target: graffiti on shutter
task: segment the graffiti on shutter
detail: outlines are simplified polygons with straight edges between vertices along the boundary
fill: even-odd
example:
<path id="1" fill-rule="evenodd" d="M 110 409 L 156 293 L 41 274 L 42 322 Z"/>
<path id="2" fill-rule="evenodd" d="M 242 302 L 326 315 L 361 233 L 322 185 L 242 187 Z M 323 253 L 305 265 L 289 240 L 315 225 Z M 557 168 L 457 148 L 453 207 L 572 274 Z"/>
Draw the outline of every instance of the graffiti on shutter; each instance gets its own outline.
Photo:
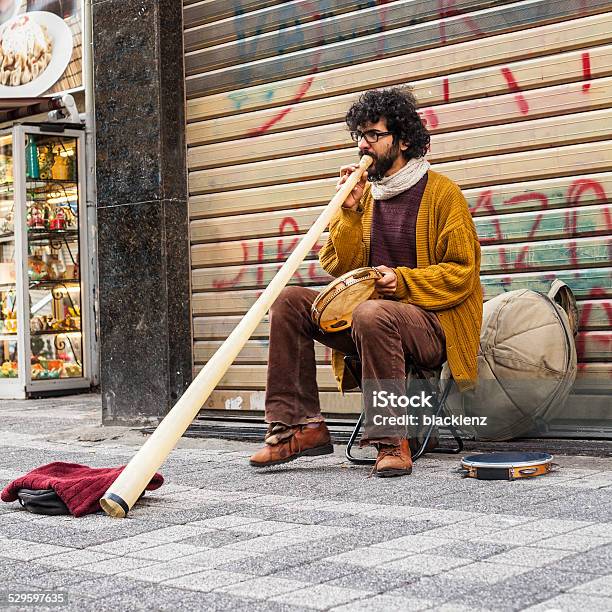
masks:
<path id="1" fill-rule="evenodd" d="M 421 117 L 433 136 L 429 158 L 434 168 L 459 183 L 468 201 L 482 245 L 481 281 L 486 299 L 518 287 L 545 290 L 552 277 L 562 278 L 576 293 L 581 311 L 578 344 L 580 388 L 568 402 L 567 416 L 612 421 L 600 384 L 612 375 L 612 213 L 609 206 L 612 193 L 612 11 L 605 0 L 526 0 L 519 2 L 480 0 L 296 0 L 280 3 L 269 0 L 185 1 L 184 18 L 195 371 L 202 367 L 252 304 L 332 196 L 339 166 L 357 159 L 343 120 L 346 111 L 359 92 L 375 87 L 410 85 L 419 101 Z M 263 410 L 269 325 L 265 318 L 207 402 L 207 408 L 234 411 Z M 317 372 L 323 409 L 330 413 L 354 413 L 360 409 L 356 396 L 339 396 L 329 364 L 330 349 L 316 346 Z M 317 251 L 327 237 L 324 233 L 290 282 L 319 289 L 331 279 L 318 263 Z"/>

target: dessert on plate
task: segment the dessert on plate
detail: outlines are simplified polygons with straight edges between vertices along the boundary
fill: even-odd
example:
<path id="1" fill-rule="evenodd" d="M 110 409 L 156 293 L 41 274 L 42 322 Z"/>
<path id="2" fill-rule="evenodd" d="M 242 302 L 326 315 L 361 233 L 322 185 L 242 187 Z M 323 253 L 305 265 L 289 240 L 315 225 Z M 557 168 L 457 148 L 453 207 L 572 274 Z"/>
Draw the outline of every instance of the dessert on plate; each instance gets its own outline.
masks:
<path id="1" fill-rule="evenodd" d="M 39 76 L 46 68 L 51 60 L 53 44 L 45 26 L 38 24 L 30 15 L 25 14 L 7 23 L 0 31 L 0 85 L 15 87 L 29 83 Z"/>

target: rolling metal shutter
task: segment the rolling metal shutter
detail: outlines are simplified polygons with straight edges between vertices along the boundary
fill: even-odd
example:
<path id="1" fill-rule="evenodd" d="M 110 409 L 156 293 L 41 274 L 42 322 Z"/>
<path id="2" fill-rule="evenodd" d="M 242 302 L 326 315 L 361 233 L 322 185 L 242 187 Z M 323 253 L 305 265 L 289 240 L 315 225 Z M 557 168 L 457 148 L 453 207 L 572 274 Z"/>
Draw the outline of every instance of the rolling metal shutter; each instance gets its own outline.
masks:
<path id="1" fill-rule="evenodd" d="M 335 0 L 295 0 L 283 3 L 261 0 L 184 2 L 188 156 L 192 255 L 192 300 L 195 365 L 197 371 L 223 341 L 333 194 L 338 167 L 357 158 L 342 119 L 356 93 L 372 87 L 411 84 L 433 138 L 429 158 L 435 169 L 458 182 L 469 202 L 483 247 L 481 278 L 486 298 L 517 288 L 546 289 L 553 275 L 565 280 L 578 296 L 581 315 L 579 341 L 580 378 L 596 387 L 612 374 L 611 196 L 612 192 L 612 14 L 609 0 L 528 0 L 517 2 L 482 0 Z M 262 410 L 266 371 L 268 323 L 264 320 L 207 404 L 210 409 Z M 317 350 L 322 405 L 327 412 L 356 412 L 360 406 L 354 397 L 338 395 L 329 363 L 330 351 L 319 346 Z M 568 403 L 568 417 L 612 419 L 608 398 L 591 390 Z M 331 279 L 319 266 L 314 248 L 294 279 L 295 283 L 320 288 Z"/>

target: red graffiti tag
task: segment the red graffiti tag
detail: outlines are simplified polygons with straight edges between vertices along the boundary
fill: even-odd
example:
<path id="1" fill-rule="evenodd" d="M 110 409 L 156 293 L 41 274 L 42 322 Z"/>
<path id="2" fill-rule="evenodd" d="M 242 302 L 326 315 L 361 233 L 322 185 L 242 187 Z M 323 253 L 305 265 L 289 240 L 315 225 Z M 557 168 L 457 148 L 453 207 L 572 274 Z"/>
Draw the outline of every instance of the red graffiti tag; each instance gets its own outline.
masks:
<path id="1" fill-rule="evenodd" d="M 302 100 L 314 82 L 314 76 L 309 76 L 305 80 L 299 88 L 295 96 L 289 102 L 288 106 L 279 111 L 277 114 L 260 126 L 249 131 L 247 135 L 251 137 L 258 136 L 264 134 L 274 125 L 280 121 L 292 110 L 294 106 Z M 314 55 L 312 61 L 312 68 L 310 72 L 313 75 L 318 72 L 320 59 L 324 49 L 320 46 Z M 315 10 L 312 11 L 315 16 L 317 27 L 318 40 L 324 40 L 324 34 L 323 25 L 320 19 L 318 19 L 318 12 L 315 5 Z"/>
<path id="2" fill-rule="evenodd" d="M 581 198 L 586 191 L 594 191 L 597 203 L 606 203 L 608 200 L 605 190 L 602 184 L 594 179 L 580 178 L 572 181 L 568 187 L 566 195 L 566 200 L 567 206 L 578 206 Z M 493 190 L 486 189 L 479 193 L 475 204 L 471 209 L 472 215 L 476 215 L 480 211 L 485 214 L 495 215 L 498 211 L 493 202 Z M 532 192 L 522 193 L 503 200 L 503 206 L 519 204 L 533 200 L 539 201 L 541 209 L 547 209 L 549 205 L 548 196 L 543 192 Z M 606 228 L 612 231 L 612 219 L 610 215 L 610 209 L 603 210 L 606 221 Z"/>
<path id="3" fill-rule="evenodd" d="M 259 266 L 257 270 L 256 281 L 259 286 L 263 285 L 264 281 L 264 272 L 263 267 Z M 258 241 L 258 260 L 261 261 L 263 260 L 265 255 L 264 252 L 264 245 L 263 241 Z"/>
<path id="4" fill-rule="evenodd" d="M 419 116 L 420 116 L 423 123 L 428 129 L 436 129 L 439 124 L 439 120 L 437 115 L 433 109 L 429 108 L 422 111 L 418 111 Z"/>
<path id="5" fill-rule="evenodd" d="M 579 330 L 588 329 L 594 303 L 590 302 L 585 302 L 582 307 L 579 323 Z M 579 334 L 576 338 L 576 346 L 579 359 L 583 358 L 586 352 L 586 344 L 587 336 L 583 334 Z M 590 290 L 588 297 L 589 300 L 598 299 L 606 298 L 606 292 L 601 286 Z M 607 328 L 612 324 L 612 304 L 609 302 L 603 302 L 602 305 L 607 318 Z M 610 340 L 609 336 L 601 338 L 594 336 L 595 341 L 600 343 L 605 346 L 609 346 Z"/>
<path id="6" fill-rule="evenodd" d="M 493 190 L 485 190 L 479 194 L 476 204 L 472 212 L 474 214 L 481 209 L 485 211 L 486 213 L 495 214 L 496 212 L 493 202 Z M 495 236 L 491 238 L 481 238 L 480 240 L 481 244 L 487 244 L 496 240 L 502 240 L 502 234 L 500 222 L 498 218 L 493 218 L 491 221 L 495 231 Z"/>
<path id="7" fill-rule="evenodd" d="M 442 43 L 447 43 L 446 30 L 446 26 L 445 19 L 449 17 L 457 16 L 462 14 L 462 11 L 454 7 L 456 0 L 438 0 L 438 16 L 440 17 L 439 28 L 439 35 Z M 475 20 L 470 15 L 462 15 L 461 19 L 471 32 L 478 35 L 483 35 L 482 31 L 478 26 Z"/>
<path id="8" fill-rule="evenodd" d="M 457 15 L 459 14 L 459 10 L 453 7 L 456 1 L 457 0 L 438 0 L 438 14 L 440 18 L 439 28 L 440 38 L 441 42 L 445 43 L 447 39 L 446 38 L 446 29 L 445 18 Z"/>
<path id="9" fill-rule="evenodd" d="M 449 79 L 444 77 L 443 82 L 443 98 L 445 103 L 451 102 L 450 101 L 450 90 Z"/>
<path id="10" fill-rule="evenodd" d="M 508 199 L 503 202 L 509 205 L 518 204 L 529 201 L 536 200 L 540 202 L 540 208 L 544 209 L 548 208 L 548 198 L 545 194 L 537 192 L 531 192 L 523 194 L 519 194 Z"/>
<path id="11" fill-rule="evenodd" d="M 595 193 L 598 203 L 605 203 L 607 199 L 606 193 L 601 183 L 592 179 L 578 179 L 573 181 L 568 188 L 567 199 L 568 204 L 575 206 L 579 205 L 579 202 L 581 197 L 585 191 L 591 190 Z"/>
<path id="12" fill-rule="evenodd" d="M 590 81 L 591 77 L 590 54 L 586 52 L 582 54 L 582 63 L 583 75 L 585 80 Z M 584 83 L 582 86 L 583 93 L 585 93 L 590 89 L 591 83 Z"/>
<path id="13" fill-rule="evenodd" d="M 305 95 L 310 88 L 314 79 L 314 76 L 310 76 L 306 80 L 300 87 L 296 95 L 289 103 L 289 106 L 283 109 L 276 115 L 260 126 L 249 131 L 248 136 L 252 137 L 261 135 L 268 131 L 271 127 L 281 120 L 293 109 L 293 105 L 297 104 Z"/>
<path id="14" fill-rule="evenodd" d="M 214 288 L 219 289 L 223 289 L 236 286 L 242 279 L 246 271 L 246 268 L 242 267 L 238 272 L 233 278 L 225 280 L 226 279 L 214 279 L 212 283 Z M 249 254 L 248 251 L 248 247 L 246 243 L 242 242 L 241 241 L 241 245 L 243 253 L 243 263 L 247 263 Z"/>
<path id="15" fill-rule="evenodd" d="M 290 217 L 286 217 L 280 222 L 279 229 L 280 236 L 277 242 L 277 261 L 285 261 L 298 243 L 300 238 L 296 236 L 290 241 L 285 243 L 283 239 L 287 226 L 290 226 L 292 232 L 298 233 L 299 229 L 298 224 L 294 218 Z M 299 272 L 295 272 L 295 276 L 298 282 L 302 283 L 302 278 Z M 259 261 L 263 261 L 263 256 Z"/>
<path id="16" fill-rule="evenodd" d="M 579 324 L 579 328 L 583 329 L 587 328 L 589 323 L 593 306 L 593 303 L 585 303 L 582 308 Z M 606 298 L 606 292 L 602 287 L 597 287 L 590 290 L 588 296 L 588 300 L 601 299 Z M 612 325 L 612 303 L 608 302 L 603 302 L 602 305 L 608 319 L 607 326 Z"/>
<path id="17" fill-rule="evenodd" d="M 213 279 L 212 284 L 215 289 L 225 289 L 239 286 L 249 266 L 255 265 L 256 284 L 261 287 L 265 281 L 265 262 L 271 258 L 266 256 L 264 249 L 264 240 L 259 240 L 255 245 L 257 254 L 254 261 L 250 261 L 250 254 L 247 242 L 241 242 L 242 258 L 238 272 L 231 279 Z M 299 231 L 299 225 L 294 217 L 284 217 L 279 224 L 279 237 L 277 241 L 276 261 L 284 262 L 296 247 L 301 237 L 296 235 Z M 311 262 L 307 269 L 307 280 L 311 282 L 325 282 L 329 278 L 317 272 L 317 262 Z M 315 258 L 323 245 L 317 241 L 310 251 Z M 303 275 L 296 271 L 294 275 L 295 281 L 300 284 L 304 282 Z M 283 239 L 287 233 L 292 235 L 289 240 Z"/>
<path id="18" fill-rule="evenodd" d="M 509 90 L 513 92 L 520 92 L 520 88 L 511 70 L 506 67 L 502 67 L 501 71 L 508 85 Z M 528 114 L 529 108 L 527 101 L 522 93 L 516 93 L 515 98 L 520 111 L 523 114 Z"/>
<path id="19" fill-rule="evenodd" d="M 481 209 L 486 212 L 494 214 L 496 211 L 493 202 L 493 191 L 489 189 L 483 191 L 479 194 L 475 205 L 472 211 L 472 216 Z"/>

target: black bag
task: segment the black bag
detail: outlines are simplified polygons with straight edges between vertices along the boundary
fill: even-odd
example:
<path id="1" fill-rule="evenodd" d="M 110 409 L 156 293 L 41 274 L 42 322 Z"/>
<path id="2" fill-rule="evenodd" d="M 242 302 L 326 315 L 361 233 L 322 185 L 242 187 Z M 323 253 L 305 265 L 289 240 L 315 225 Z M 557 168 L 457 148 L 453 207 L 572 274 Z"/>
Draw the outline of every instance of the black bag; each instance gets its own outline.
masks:
<path id="1" fill-rule="evenodd" d="M 39 490 L 35 490 L 22 488 L 18 490 L 17 494 L 20 505 L 29 512 L 34 513 L 48 515 L 68 515 L 70 512 L 65 504 L 53 489 Z"/>

